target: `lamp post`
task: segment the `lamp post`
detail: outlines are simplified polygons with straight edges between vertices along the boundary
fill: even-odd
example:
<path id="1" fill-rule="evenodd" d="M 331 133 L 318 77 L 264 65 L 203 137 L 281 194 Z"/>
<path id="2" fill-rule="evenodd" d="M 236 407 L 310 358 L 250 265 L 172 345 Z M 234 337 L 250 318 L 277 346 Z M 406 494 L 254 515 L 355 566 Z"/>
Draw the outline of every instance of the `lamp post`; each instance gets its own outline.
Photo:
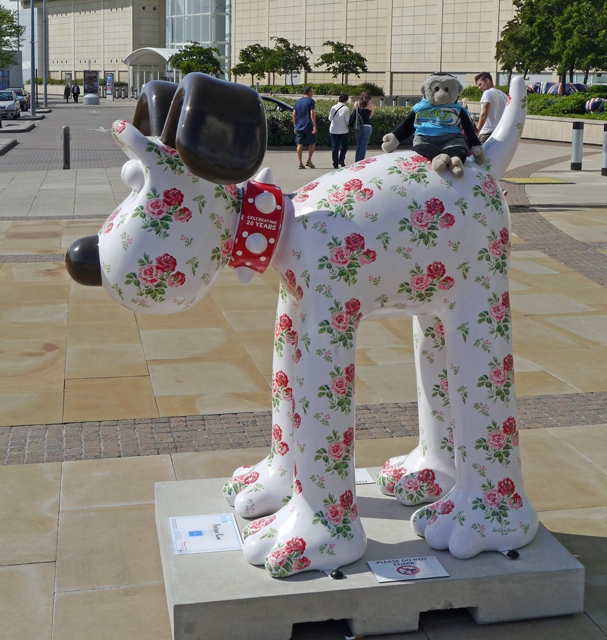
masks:
<path id="1" fill-rule="evenodd" d="M 48 66 L 48 44 L 47 21 L 47 17 L 46 0 L 43 0 L 43 74 L 43 107 L 48 108 L 47 97 L 47 88 Z"/>
<path id="2" fill-rule="evenodd" d="M 30 0 L 31 18 L 31 37 L 30 82 L 31 91 L 30 102 L 30 112 L 32 117 L 35 117 L 36 113 L 35 86 L 36 79 L 35 76 L 35 17 L 34 0 Z"/>

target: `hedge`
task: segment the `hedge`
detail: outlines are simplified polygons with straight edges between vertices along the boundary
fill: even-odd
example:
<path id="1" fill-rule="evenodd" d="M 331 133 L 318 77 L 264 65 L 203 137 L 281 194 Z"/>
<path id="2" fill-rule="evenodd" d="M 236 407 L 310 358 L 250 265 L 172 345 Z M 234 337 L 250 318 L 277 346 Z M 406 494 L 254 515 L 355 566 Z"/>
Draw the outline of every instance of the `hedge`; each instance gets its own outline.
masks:
<path id="1" fill-rule="evenodd" d="M 337 95 L 344 93 L 350 96 L 359 96 L 363 90 L 367 90 L 372 96 L 384 96 L 383 89 L 377 85 L 371 82 L 366 82 L 358 85 L 342 85 L 338 83 L 312 83 L 305 85 L 301 84 L 297 85 L 264 85 L 259 87 L 260 93 L 267 93 L 272 92 L 278 94 L 302 95 L 304 87 L 308 86 L 312 87 L 316 95 Z"/>
<path id="2" fill-rule="evenodd" d="M 372 125 L 372 134 L 369 141 L 369 145 L 381 145 L 383 136 L 391 131 L 406 118 L 410 111 L 410 107 L 376 107 L 371 121 Z M 268 146 L 284 146 L 295 145 L 295 136 L 293 128 L 292 114 L 290 112 L 266 111 L 268 130 Z M 317 146 L 331 146 L 328 116 L 331 108 L 335 102 L 328 100 L 317 100 L 315 109 L 317 128 Z M 355 146 L 355 132 L 350 132 L 350 145 Z M 285 99 L 284 101 L 293 104 L 294 100 Z M 349 104 L 350 110 L 353 105 Z"/>

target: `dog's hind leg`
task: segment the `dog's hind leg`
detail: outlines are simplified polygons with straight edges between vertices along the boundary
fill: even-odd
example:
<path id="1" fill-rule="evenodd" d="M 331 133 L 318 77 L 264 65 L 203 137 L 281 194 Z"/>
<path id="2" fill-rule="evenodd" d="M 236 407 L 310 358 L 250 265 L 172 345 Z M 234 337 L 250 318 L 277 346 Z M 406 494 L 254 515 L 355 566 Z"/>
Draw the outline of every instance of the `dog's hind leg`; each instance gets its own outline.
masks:
<path id="1" fill-rule="evenodd" d="M 538 527 L 537 514 L 524 489 L 516 421 L 513 362 L 510 338 L 510 322 L 504 322 L 505 310 L 501 309 L 497 317 L 502 318 L 498 325 L 495 321 L 495 305 L 508 305 L 504 291 L 507 281 L 500 275 L 486 278 L 490 288 L 485 292 L 477 291 L 469 299 L 458 302 L 458 306 L 443 317 L 446 343 L 451 412 L 455 424 L 454 447 L 457 479 L 454 488 L 436 503 L 418 510 L 412 517 L 413 528 L 433 549 L 448 549 L 457 558 L 466 559 L 486 550 L 503 551 L 522 547 L 532 540 Z M 461 330 L 463 326 L 474 328 L 472 337 Z"/>
<path id="2" fill-rule="evenodd" d="M 272 436 L 270 452 L 267 457 L 255 465 L 236 469 L 231 480 L 225 484 L 223 491 L 230 504 L 234 506 L 237 512 L 244 517 L 259 517 L 276 511 L 287 502 L 292 493 L 293 467 L 293 429 L 299 426 L 300 416 L 294 409 L 293 398 L 288 396 L 284 398 L 273 395 L 272 410 Z M 298 345 L 299 312 L 287 290 L 281 289 L 277 312 L 274 336 L 273 364 L 274 378 L 280 373 L 293 381 L 293 364 L 300 356 Z"/>
<path id="3" fill-rule="evenodd" d="M 448 492 L 455 482 L 455 466 L 453 452 L 453 432 L 447 382 L 446 353 L 442 321 L 432 316 L 413 317 L 415 359 L 418 391 L 419 445 L 408 454 L 389 459 L 376 479 L 381 491 L 388 495 L 394 495 L 399 501 L 408 506 L 435 501 Z"/>

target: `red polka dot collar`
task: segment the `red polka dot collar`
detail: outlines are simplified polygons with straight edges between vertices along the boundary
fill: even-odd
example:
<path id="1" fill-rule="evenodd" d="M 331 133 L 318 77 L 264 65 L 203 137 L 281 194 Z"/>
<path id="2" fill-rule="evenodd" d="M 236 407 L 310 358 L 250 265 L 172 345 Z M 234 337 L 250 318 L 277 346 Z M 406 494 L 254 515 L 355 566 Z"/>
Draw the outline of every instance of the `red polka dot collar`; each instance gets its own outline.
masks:
<path id="1" fill-rule="evenodd" d="M 234 239 L 234 245 L 229 266 L 235 268 L 240 281 L 244 284 L 248 284 L 256 273 L 263 273 L 269 265 L 277 245 L 282 226 L 284 213 L 284 196 L 280 188 L 275 186 L 271 169 L 264 169 L 257 175 L 255 180 L 250 180 L 244 185 L 240 216 Z"/>

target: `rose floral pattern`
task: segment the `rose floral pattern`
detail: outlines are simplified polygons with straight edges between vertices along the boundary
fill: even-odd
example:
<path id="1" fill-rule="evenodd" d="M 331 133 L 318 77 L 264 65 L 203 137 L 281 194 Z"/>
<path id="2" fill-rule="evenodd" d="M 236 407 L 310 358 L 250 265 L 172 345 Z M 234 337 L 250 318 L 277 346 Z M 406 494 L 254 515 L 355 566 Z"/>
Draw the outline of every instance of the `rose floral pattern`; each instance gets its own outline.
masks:
<path id="1" fill-rule="evenodd" d="M 401 502 L 405 502 L 412 505 L 419 503 L 429 497 L 437 498 L 443 493 L 442 489 L 435 481 L 435 473 L 430 469 L 425 469 L 401 479 L 395 487 L 394 494 L 400 497 Z"/>
<path id="2" fill-rule="evenodd" d="M 403 182 L 408 183 L 416 183 L 425 186 L 429 185 L 428 174 L 432 169 L 430 161 L 426 158 L 420 155 L 413 155 L 406 158 L 396 158 L 396 164 L 388 167 L 388 174 L 391 175 L 395 174 L 401 177 Z"/>
<path id="3" fill-rule="evenodd" d="M 253 467 L 237 469 L 223 491 L 241 517 L 262 516 L 245 529 L 244 556 L 252 562 L 263 562 L 271 576 L 284 577 L 309 569 L 328 570 L 355 561 L 364 555 L 365 539 L 356 504 L 354 473 L 354 341 L 363 319 L 418 314 L 414 334 L 415 362 L 419 376 L 420 442 L 412 453 L 390 459 L 379 480 L 383 491 L 411 504 L 439 499 L 415 513 L 411 525 L 432 544 L 431 530 L 440 525 L 440 538 L 457 558 L 490 549 L 517 548 L 531 541 L 537 528 L 537 516 L 524 491 L 518 452 L 509 299 L 507 292 L 510 235 L 507 206 L 497 184 L 514 150 L 523 115 L 520 109 L 525 87 L 516 78 L 512 85 L 518 92 L 508 107 L 511 133 L 486 145 L 487 163 L 480 167 L 467 160 L 461 179 L 432 170 L 426 159 L 407 152 L 376 156 L 316 179 L 285 199 L 283 230 L 271 263 L 280 275 L 279 308 L 275 319 L 273 372 L 271 380 L 272 442 L 268 456 Z M 121 121 L 112 134 L 141 166 L 145 185 L 132 191 L 99 234 L 99 253 L 105 287 L 112 297 L 131 309 L 167 314 L 193 305 L 206 294 L 221 269 L 231 263 L 242 193 L 236 185 L 221 186 L 192 175 L 174 150 Z"/>
<path id="4" fill-rule="evenodd" d="M 494 420 L 487 428 L 487 435 L 476 440 L 475 449 L 482 450 L 486 453 L 486 462 L 497 462 L 505 466 L 509 465 L 511 461 L 510 454 L 519 445 L 519 438 L 515 417 L 510 417 L 500 426 Z"/>
<path id="5" fill-rule="evenodd" d="M 322 460 L 325 465 L 325 472 L 330 474 L 337 473 L 340 477 L 345 478 L 349 473 L 354 436 L 354 429 L 350 428 L 341 435 L 335 430 L 327 438 L 327 445 L 317 450 L 314 459 L 315 461 Z"/>
<path id="6" fill-rule="evenodd" d="M 341 187 L 333 186 L 327 193 L 327 197 L 322 199 L 318 202 L 318 206 L 325 208 L 330 211 L 332 217 L 341 216 L 350 219 L 352 218 L 354 207 L 357 202 L 366 202 L 373 197 L 373 190 L 368 188 L 364 188 L 361 180 L 357 179 L 351 179 L 343 184 Z"/>
<path id="7" fill-rule="evenodd" d="M 486 248 L 482 248 L 478 253 L 478 261 L 485 261 L 489 263 L 489 272 L 494 275 L 497 273 L 504 274 L 507 268 L 508 258 L 510 251 L 509 232 L 507 228 L 503 228 L 497 233 L 493 229 L 487 238 L 488 244 Z"/>
<path id="8" fill-rule="evenodd" d="M 188 222 L 192 217 L 192 213 L 190 209 L 183 205 L 184 195 L 179 189 L 174 188 L 166 190 L 160 195 L 154 186 L 146 195 L 147 201 L 144 205 L 140 205 L 135 208 L 132 215 L 144 219 L 142 229 L 153 232 L 159 237 L 164 239 L 168 238 L 171 225 L 173 221 L 181 223 Z"/>
<path id="9" fill-rule="evenodd" d="M 243 474 L 237 477 L 233 478 L 231 482 L 226 483 L 223 488 L 223 493 L 226 498 L 231 495 L 240 493 L 243 490 L 250 485 L 255 484 L 259 478 L 259 472 L 255 471 L 251 471 L 251 472 Z"/>
<path id="10" fill-rule="evenodd" d="M 177 266 L 177 261 L 173 256 L 166 254 L 158 256 L 153 262 L 148 254 L 144 254 L 143 258 L 138 260 L 139 267 L 138 271 L 127 274 L 124 283 L 126 285 L 134 284 L 138 298 L 135 302 L 142 306 L 148 306 L 148 301 L 163 302 L 168 289 L 179 287 L 185 283 L 187 277 L 181 272 L 176 270 Z"/>
<path id="11" fill-rule="evenodd" d="M 355 371 L 355 366 L 353 362 L 343 370 L 337 365 L 329 374 L 331 380 L 329 384 L 325 384 L 318 388 L 318 397 L 327 397 L 330 409 L 333 410 L 337 409 L 347 414 L 351 412 L 352 399 L 354 391 Z"/>
<path id="12" fill-rule="evenodd" d="M 501 524 L 508 524 L 507 519 L 511 511 L 519 510 L 523 505 L 523 501 L 520 495 L 516 491 L 515 483 L 509 478 L 505 478 L 495 485 L 491 480 L 487 480 L 486 484 L 482 484 L 482 496 L 475 499 L 472 504 L 472 510 L 479 509 L 484 512 L 484 518 L 492 522 L 496 521 Z"/>
<path id="13" fill-rule="evenodd" d="M 500 297 L 497 293 L 493 293 L 491 297 L 487 300 L 489 306 L 488 310 L 480 312 L 478 318 L 478 324 L 486 323 L 489 327 L 489 333 L 493 336 L 499 336 L 506 339 L 509 335 L 510 327 L 510 311 L 509 292 L 504 292 Z"/>
<path id="14" fill-rule="evenodd" d="M 436 261 L 430 264 L 424 269 L 417 263 L 414 269 L 410 271 L 410 280 L 399 285 L 398 289 L 398 293 L 404 292 L 408 294 L 408 298 L 412 301 L 423 302 L 430 301 L 435 293 L 440 290 L 447 290 L 454 286 L 454 279 L 450 276 L 446 275 L 446 269 L 444 263 Z"/>
<path id="15" fill-rule="evenodd" d="M 293 328 L 293 320 L 286 314 L 281 314 L 276 323 L 274 337 L 274 349 L 275 353 L 282 357 L 285 346 L 290 345 L 295 349 L 297 348 L 298 340 L 298 333 Z"/>
<path id="16" fill-rule="evenodd" d="M 503 401 L 505 405 L 508 405 L 510 398 L 510 394 L 513 383 L 513 355 L 506 355 L 501 363 L 494 355 L 492 362 L 489 363 L 490 370 L 488 374 L 484 374 L 478 378 L 477 387 L 486 387 L 488 390 L 488 398 L 494 402 L 498 400 Z"/>
<path id="17" fill-rule="evenodd" d="M 438 232 L 442 229 L 449 229 L 455 224 L 455 219 L 453 215 L 445 212 L 444 203 L 437 198 L 431 198 L 421 205 L 414 199 L 408 207 L 410 214 L 408 218 L 406 217 L 399 221 L 399 231 L 409 231 L 411 242 L 418 245 L 422 244 L 426 246 L 437 247 Z"/>
<path id="18" fill-rule="evenodd" d="M 377 477 L 376 482 L 387 494 L 394 495 L 395 484 L 408 472 L 404 465 L 405 461 L 402 459 L 397 461 L 388 460 L 384 465 L 381 472 Z"/>
<path id="19" fill-rule="evenodd" d="M 338 501 L 331 493 L 323 501 L 323 508 L 313 515 L 312 525 L 321 524 L 330 532 L 330 538 L 341 537 L 347 540 L 352 538 L 352 523 L 357 520 L 358 516 L 357 506 L 354 503 L 354 497 L 353 492 L 348 490 L 341 495 Z"/>
<path id="20" fill-rule="evenodd" d="M 473 196 L 482 198 L 485 202 L 485 207 L 491 207 L 502 216 L 504 207 L 499 186 L 496 180 L 489 174 L 484 175 L 480 172 L 476 175 L 480 183 L 473 187 Z"/>
<path id="21" fill-rule="evenodd" d="M 356 232 L 346 237 L 343 242 L 334 236 L 327 245 L 329 251 L 329 255 L 323 255 L 318 261 L 318 270 L 326 269 L 329 273 L 330 280 L 342 280 L 351 286 L 356 283 L 359 269 L 364 265 L 368 265 L 376 261 L 377 257 L 377 253 L 373 250 L 369 249 L 365 249 L 365 238 Z"/>
<path id="22" fill-rule="evenodd" d="M 310 560 L 304 556 L 306 545 L 305 541 L 300 538 L 293 538 L 285 544 L 277 544 L 265 561 L 265 566 L 270 575 L 277 578 L 286 577 L 294 572 L 302 571 L 306 569 L 310 566 Z"/>
<path id="23" fill-rule="evenodd" d="M 318 334 L 327 333 L 330 337 L 330 344 L 335 345 L 340 345 L 350 350 L 354 344 L 355 333 L 362 318 L 362 314 L 360 311 L 361 305 L 359 300 L 352 298 L 342 306 L 339 301 L 334 301 L 334 303 L 329 309 L 332 318 L 323 320 L 318 326 Z"/>

